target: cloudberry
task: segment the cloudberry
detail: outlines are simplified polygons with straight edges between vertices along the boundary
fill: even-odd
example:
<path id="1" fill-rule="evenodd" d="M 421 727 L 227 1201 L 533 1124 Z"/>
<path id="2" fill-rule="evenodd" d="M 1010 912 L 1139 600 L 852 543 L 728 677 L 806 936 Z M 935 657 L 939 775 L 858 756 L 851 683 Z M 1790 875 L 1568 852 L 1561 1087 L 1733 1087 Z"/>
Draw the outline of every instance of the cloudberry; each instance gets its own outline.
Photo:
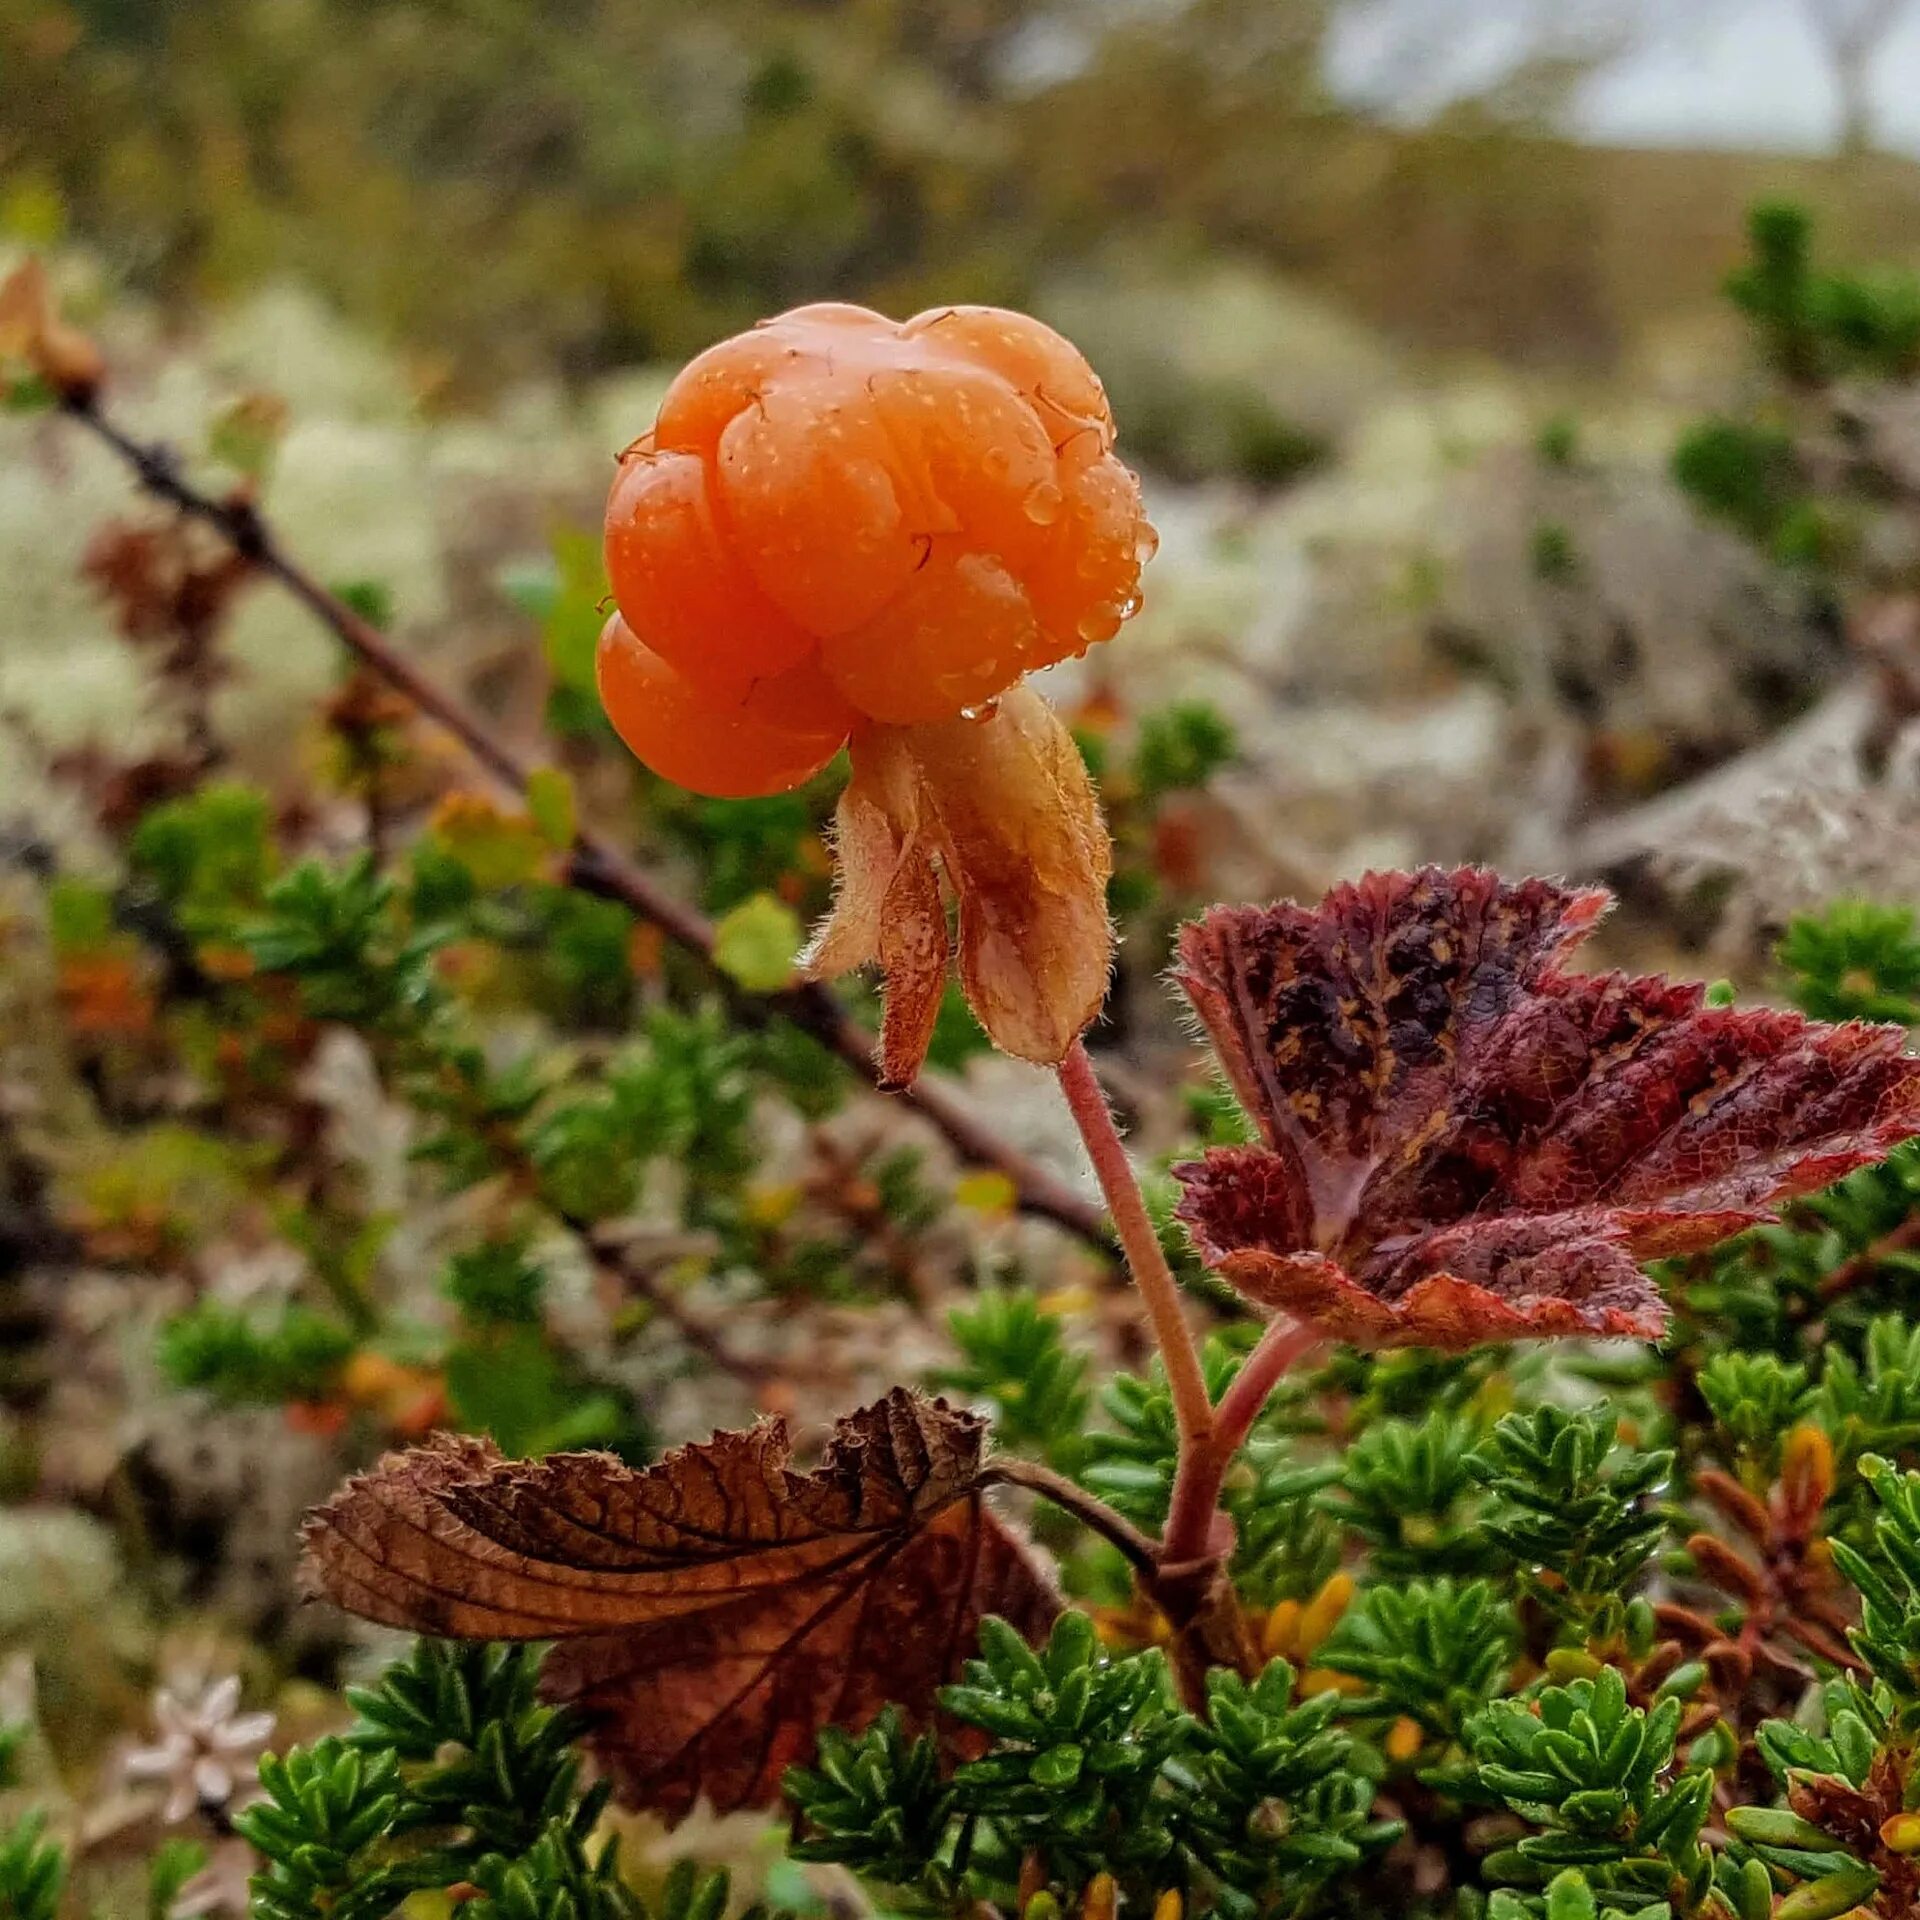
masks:
<path id="1" fill-rule="evenodd" d="M 858 307 L 815 304 L 761 325 L 698 356 L 670 386 L 652 431 L 625 453 L 606 511 L 606 559 L 618 611 L 601 637 L 597 676 L 607 714 L 633 752 L 659 774 L 702 793 L 740 798 L 797 786 L 849 744 L 852 772 L 835 816 L 836 902 L 802 963 L 816 979 L 877 963 L 884 976 L 880 1061 L 886 1082 L 910 1082 L 924 1059 L 951 968 L 994 1044 L 1024 1060 L 1057 1064 L 1099 1009 L 1111 964 L 1110 839 L 1073 737 L 1022 676 L 1112 637 L 1138 605 L 1140 572 L 1154 545 L 1134 476 L 1113 455 L 1113 420 L 1098 379 L 1070 343 L 1028 317 L 989 308 L 942 308 L 900 324 Z"/>
<path id="2" fill-rule="evenodd" d="M 780 792 L 801 784 L 831 761 L 846 739 L 853 715 L 814 665 L 805 663 L 759 683 L 737 704 L 706 689 L 640 642 L 617 614 L 602 631 L 597 658 L 597 681 L 603 705 L 625 744 L 647 767 L 678 785 L 715 798 L 745 798 Z"/>
<path id="3" fill-rule="evenodd" d="M 1030 317 L 988 308 L 942 308 L 898 324 L 859 307 L 815 304 L 771 320 L 698 356 L 671 385 L 652 431 L 626 453 L 607 508 L 606 554 L 615 600 L 633 635 L 718 709 L 761 697 L 772 678 L 815 667 L 846 702 L 848 725 L 937 723 L 985 707 L 1027 673 L 1111 637 L 1138 604 L 1140 567 L 1154 545 L 1133 475 L 1113 456 L 1113 420 L 1098 379 L 1070 343 Z M 626 738 L 661 741 L 663 729 L 634 719 L 609 692 L 609 711 Z M 729 788 L 767 789 L 745 769 L 746 732 L 731 738 Z"/>

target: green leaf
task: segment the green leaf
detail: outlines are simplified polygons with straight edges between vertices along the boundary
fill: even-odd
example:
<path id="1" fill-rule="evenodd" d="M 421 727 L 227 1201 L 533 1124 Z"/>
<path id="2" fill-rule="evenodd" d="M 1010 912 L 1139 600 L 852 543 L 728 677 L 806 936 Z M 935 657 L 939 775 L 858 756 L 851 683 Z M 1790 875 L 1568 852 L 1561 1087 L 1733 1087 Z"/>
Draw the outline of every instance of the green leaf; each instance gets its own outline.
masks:
<path id="1" fill-rule="evenodd" d="M 573 780 L 562 768 L 546 766 L 534 769 L 527 780 L 526 799 L 529 813 L 548 847 L 557 852 L 566 850 L 571 845 L 577 830 L 577 805 Z"/>
<path id="2" fill-rule="evenodd" d="M 792 908 L 771 894 L 761 891 L 721 916 L 714 929 L 714 961 L 724 973 L 750 992 L 773 993 L 792 984 L 795 959 L 805 941 L 804 927 Z"/>

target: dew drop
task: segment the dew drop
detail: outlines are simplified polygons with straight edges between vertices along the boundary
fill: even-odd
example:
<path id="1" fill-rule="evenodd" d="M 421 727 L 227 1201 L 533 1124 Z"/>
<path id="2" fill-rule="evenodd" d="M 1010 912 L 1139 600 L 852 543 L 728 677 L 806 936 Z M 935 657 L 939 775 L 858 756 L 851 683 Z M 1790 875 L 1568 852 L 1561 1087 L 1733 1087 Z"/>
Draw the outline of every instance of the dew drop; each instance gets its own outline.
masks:
<path id="1" fill-rule="evenodd" d="M 1143 565 L 1152 560 L 1159 550 L 1160 543 L 1157 531 L 1149 525 L 1143 524 L 1135 542 L 1134 552 L 1136 561 Z"/>
<path id="2" fill-rule="evenodd" d="M 1039 526 L 1051 525 L 1058 519 L 1064 503 L 1064 495 L 1056 482 L 1042 480 L 1029 490 L 1022 502 L 1022 510 L 1030 521 Z"/>
<path id="3" fill-rule="evenodd" d="M 982 723 L 994 717 L 999 708 L 999 697 L 995 696 L 987 701 L 961 707 L 960 717 L 975 723 Z"/>
<path id="4" fill-rule="evenodd" d="M 1142 595 L 1136 590 L 1126 595 L 1119 604 L 1117 611 L 1122 621 L 1132 618 L 1140 609 L 1143 603 Z"/>
<path id="5" fill-rule="evenodd" d="M 982 457 L 982 467 L 987 477 L 995 481 L 1004 481 L 1012 470 L 1012 455 L 1006 447 L 997 445 L 987 449 Z"/>

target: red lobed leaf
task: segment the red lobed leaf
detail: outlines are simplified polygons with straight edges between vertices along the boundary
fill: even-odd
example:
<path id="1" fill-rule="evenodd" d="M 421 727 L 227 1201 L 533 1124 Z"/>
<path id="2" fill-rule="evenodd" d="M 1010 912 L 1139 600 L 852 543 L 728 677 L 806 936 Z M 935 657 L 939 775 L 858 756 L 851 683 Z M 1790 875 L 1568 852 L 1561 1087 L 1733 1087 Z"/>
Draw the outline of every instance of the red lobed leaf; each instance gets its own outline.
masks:
<path id="1" fill-rule="evenodd" d="M 309 1581 L 349 1611 L 384 1624 L 442 1637 L 554 1641 L 542 1672 L 543 1693 L 586 1714 L 589 1745 L 627 1804 L 680 1818 L 704 1795 L 719 1812 L 774 1802 L 785 1767 L 810 1757 L 823 1726 L 863 1727 L 889 1702 L 920 1724 L 932 1719 L 938 1687 L 956 1677 L 988 1611 L 1035 1638 L 1044 1633 L 1060 1603 L 1028 1549 L 984 1504 L 985 1424 L 971 1414 L 898 1390 L 840 1421 L 816 1471 L 795 1473 L 785 1423 L 775 1420 L 680 1449 L 640 1472 L 605 1454 L 559 1454 L 539 1463 L 508 1461 L 485 1441 L 448 1436 L 386 1459 L 310 1516 L 305 1535 Z"/>
<path id="2" fill-rule="evenodd" d="M 1920 1132 L 1920 1062 L 1905 1056 L 1900 1028 L 1821 1025 L 1789 1012 L 1707 1008 L 1702 987 L 1653 977 L 1566 973 L 1561 965 L 1609 904 L 1608 895 L 1531 878 L 1511 885 L 1480 869 L 1371 875 L 1332 891 L 1318 907 L 1217 908 L 1183 930 L 1177 976 L 1263 1137 L 1259 1147 L 1216 1150 L 1180 1169 L 1181 1212 L 1204 1259 L 1249 1295 L 1359 1344 L 1450 1347 L 1550 1334 L 1660 1335 L 1666 1310 L 1640 1261 L 1703 1248 L 1768 1217 L 1775 1201 L 1824 1186 Z"/>

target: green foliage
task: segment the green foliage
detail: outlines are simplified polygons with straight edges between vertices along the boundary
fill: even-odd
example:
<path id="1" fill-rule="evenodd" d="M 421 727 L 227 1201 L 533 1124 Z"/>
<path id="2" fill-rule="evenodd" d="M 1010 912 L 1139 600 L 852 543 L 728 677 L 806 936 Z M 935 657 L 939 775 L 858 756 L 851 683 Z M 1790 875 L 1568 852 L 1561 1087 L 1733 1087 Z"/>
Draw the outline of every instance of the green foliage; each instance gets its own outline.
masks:
<path id="1" fill-rule="evenodd" d="M 60 1846 L 44 1837 L 44 1817 L 29 1813 L 11 1826 L 0 1829 L 0 1920 L 58 1920 L 68 1876 L 67 1854 Z"/>
<path id="2" fill-rule="evenodd" d="M 1542 423 L 1535 437 L 1535 453 L 1545 466 L 1565 469 L 1574 465 L 1579 454 L 1579 423 L 1572 415 L 1559 414 Z"/>
<path id="3" fill-rule="evenodd" d="M 1345 1873 L 1392 1842 L 1400 1825 L 1371 1815 L 1379 1758 L 1335 1722 L 1340 1697 L 1330 1692 L 1296 1702 L 1294 1669 L 1276 1661 L 1251 1685 L 1221 1671 L 1211 1675 L 1205 1716 L 1181 1710 L 1159 1652 L 1103 1656 L 1086 1616 L 1065 1614 L 1044 1649 L 1031 1649 L 997 1621 L 988 1622 L 964 1683 L 943 1694 L 946 1711 L 989 1738 L 988 1752 L 957 1766 L 943 1782 L 932 1738 L 909 1739 L 891 1714 L 857 1738 L 829 1731 L 812 1766 L 790 1771 L 786 1791 L 800 1818 L 796 1857 L 847 1863 L 907 1907 L 953 1910 L 972 1897 L 1006 1902 L 1024 1862 L 1038 1862 L 1051 1882 L 1077 1892 L 1098 1871 L 1114 1874 L 1125 1897 L 1143 1898 L 1184 1881 L 1207 1890 L 1209 1904 L 1232 1916 L 1304 1914 Z"/>
<path id="4" fill-rule="evenodd" d="M 1861 1658 L 1898 1703 L 1901 1726 L 1920 1731 L 1920 1472 L 1900 1472 L 1879 1456 L 1867 1455 L 1858 1466 L 1878 1506 L 1866 1552 L 1838 1538 L 1830 1544 L 1835 1563 L 1861 1595 L 1862 1619 L 1853 1639 Z"/>
<path id="5" fill-rule="evenodd" d="M 1667 1522 L 1653 1503 L 1673 1468 L 1674 1455 L 1666 1449 L 1641 1451 L 1617 1444 L 1615 1414 L 1605 1405 L 1573 1413 L 1551 1405 L 1503 1417 L 1467 1462 L 1467 1469 L 1492 1498 L 1478 1525 L 1493 1548 L 1525 1576 L 1537 1602 L 1602 1636 L 1620 1612 L 1619 1602 L 1659 1547 Z"/>
<path id="6" fill-rule="evenodd" d="M 204 1299 L 166 1323 L 159 1336 L 157 1359 L 162 1372 L 179 1387 L 204 1391 L 229 1404 L 273 1405 L 325 1398 L 356 1345 L 353 1335 L 336 1320 L 295 1303 L 267 1315 Z"/>
<path id="7" fill-rule="evenodd" d="M 444 1364 L 446 1387 L 454 1413 L 463 1428 L 490 1435 L 510 1457 L 537 1457 L 550 1452 L 599 1445 L 622 1449 L 641 1437 L 635 1414 L 622 1396 L 596 1388 L 531 1326 L 484 1329 L 449 1349 Z"/>
<path id="8" fill-rule="evenodd" d="M 1237 740 L 1230 722 L 1214 707 L 1202 701 L 1185 701 L 1146 714 L 1141 721 L 1133 759 L 1133 778 L 1141 795 L 1150 801 L 1171 793 L 1202 788 L 1237 756 Z"/>
<path id="9" fill-rule="evenodd" d="M 1726 520 L 1755 541 L 1776 542 L 1805 498 L 1790 435 L 1776 428 L 1719 418 L 1702 422 L 1686 433 L 1673 453 L 1672 468 L 1676 483 L 1707 511 Z"/>
<path id="10" fill-rule="evenodd" d="M 1753 322 L 1776 368 L 1790 381 L 1806 381 L 1850 373 L 1898 381 L 1920 371 L 1920 280 L 1904 272 L 1840 273 L 1815 270 L 1811 215 L 1798 204 L 1774 201 L 1756 205 L 1750 217 L 1751 260 L 1728 278 L 1727 291 L 1733 303 Z"/>
<path id="11" fill-rule="evenodd" d="M 607 1789 L 581 1792 L 572 1721 L 536 1700 L 537 1655 L 530 1650 L 421 1643 L 373 1688 L 349 1693 L 360 1717 L 351 1731 L 262 1762 L 263 1800 L 236 1816 L 236 1827 L 264 1858 L 253 1887 L 255 1920 L 382 1920 L 412 1891 L 466 1885 L 482 1890 L 469 1909 L 483 1920 L 649 1920 L 645 1909 L 620 1877 L 617 1848 L 591 1846 Z M 713 1920 L 725 1903 L 724 1875 L 690 1877 L 689 1867 L 670 1889 L 657 1920 Z"/>
<path id="12" fill-rule="evenodd" d="M 1876 1317 L 1867 1328 L 1863 1363 L 1841 1346 L 1826 1354 L 1820 1384 L 1808 1401 L 1807 1412 L 1832 1438 L 1837 1459 L 1844 1467 L 1868 1453 L 1904 1454 L 1920 1444 L 1920 1329 L 1898 1315 Z"/>
<path id="13" fill-rule="evenodd" d="M 1467 1723 L 1475 1790 L 1496 1798 L 1535 1830 L 1487 1858 L 1482 1869 L 1492 1883 L 1542 1891 L 1524 1910 L 1557 1920 L 1556 1910 L 1580 1911 L 1576 1892 L 1546 1892 L 1567 1870 L 1576 1870 L 1596 1905 L 1635 1914 L 1652 1905 L 1662 1912 L 1699 1913 L 1713 1886 L 1713 1860 L 1698 1842 L 1710 1809 L 1714 1778 L 1709 1770 L 1677 1768 L 1674 1748 L 1683 1711 L 1678 1700 L 1665 1700 L 1649 1712 L 1629 1705 L 1625 1683 L 1617 1670 L 1604 1667 L 1595 1678 L 1542 1689 L 1534 1698 L 1494 1700 Z"/>
<path id="14" fill-rule="evenodd" d="M 949 1845 L 956 1795 L 944 1778 L 932 1736 L 908 1737 L 896 1709 L 888 1709 L 857 1739 L 834 1727 L 823 1731 L 813 1766 L 790 1769 L 784 1787 L 803 1834 L 791 1849 L 797 1859 L 845 1864 L 889 1889 L 921 1887 L 940 1904 L 951 1898 L 955 1887 Z"/>
<path id="15" fill-rule="evenodd" d="M 726 912 L 715 925 L 714 956 L 721 971 L 749 992 L 767 993 L 776 991 L 792 983 L 795 960 L 805 942 L 804 924 L 790 906 L 766 891 L 755 893 Z"/>
<path id="16" fill-rule="evenodd" d="M 1151 1874 L 1174 1846 L 1159 1780 L 1184 1731 L 1166 1662 L 1156 1650 L 1113 1661 L 1101 1654 L 1092 1624 L 1085 1615 L 1068 1611 L 1057 1621 L 1047 1647 L 1036 1652 L 1001 1622 L 982 1623 L 981 1657 L 966 1664 L 964 1683 L 942 1690 L 942 1708 L 956 1719 L 994 1737 L 993 1752 L 956 1768 L 953 1785 L 961 1808 L 988 1817 L 1013 1850 L 1039 1848 L 1057 1875 L 1076 1885 L 1098 1871 Z"/>
<path id="17" fill-rule="evenodd" d="M 148 1870 L 147 1920 L 172 1920 L 183 1890 L 208 1862 L 208 1850 L 197 1841 L 174 1837 L 162 1843 L 150 1859 Z"/>
<path id="18" fill-rule="evenodd" d="M 1400 1836 L 1402 1822 L 1371 1817 L 1379 1757 L 1333 1722 L 1341 1700 L 1333 1691 L 1294 1701 L 1295 1671 L 1284 1661 L 1275 1661 L 1251 1684 L 1223 1670 L 1209 1674 L 1207 1714 L 1169 1769 L 1185 1803 L 1177 1828 L 1182 1843 L 1214 1880 L 1218 1905 L 1229 1916 L 1301 1912 L 1362 1861 Z"/>
<path id="19" fill-rule="evenodd" d="M 150 882 L 187 931 L 204 934 L 225 930 L 235 914 L 257 907 L 278 864 L 267 798 L 256 789 L 236 783 L 210 783 L 184 797 L 157 805 L 142 816 L 127 847 L 130 869 Z"/>
<path id="20" fill-rule="evenodd" d="M 1485 1580 L 1462 1582 L 1444 1578 L 1383 1583 L 1362 1589 L 1317 1657 L 1319 1664 L 1367 1683 L 1366 1712 L 1412 1719 L 1436 1742 L 1458 1742 L 1470 1716 L 1498 1692 L 1518 1645 L 1518 1630 L 1512 1606 Z"/>
<path id="21" fill-rule="evenodd" d="M 1578 577 L 1581 565 L 1579 551 L 1571 530 L 1561 521 L 1543 520 L 1535 525 L 1530 536 L 1530 563 L 1535 577 L 1548 584 L 1565 584 Z"/>
<path id="22" fill-rule="evenodd" d="M 322 1915 L 345 1915 L 350 1920 L 375 1920 L 418 1884 L 396 1868 L 368 1864 L 368 1855 L 390 1831 L 402 1804 L 398 1763 L 392 1753 L 370 1757 L 332 1735 L 282 1758 L 266 1756 L 260 1770 L 266 1799 L 236 1816 L 235 1827 L 269 1863 L 253 1883 L 256 1920 L 319 1920 Z"/>
<path id="23" fill-rule="evenodd" d="M 1807 1401 L 1807 1367 L 1784 1361 L 1772 1353 L 1731 1350 L 1715 1354 L 1696 1376 L 1697 1388 L 1734 1455 L 1757 1457 L 1763 1465 L 1771 1465 L 1780 1440 Z"/>
<path id="24" fill-rule="evenodd" d="M 1396 1578 L 1415 1571 L 1461 1573 L 1485 1567 L 1488 1542 L 1476 1524 L 1478 1483 L 1471 1464 L 1478 1431 L 1465 1416 L 1437 1410 L 1419 1422 L 1387 1417 L 1366 1427 L 1345 1451 L 1338 1482 L 1321 1497 L 1324 1509 L 1366 1542 L 1373 1567 L 1380 1576 Z"/>
<path id="25" fill-rule="evenodd" d="M 1813 1017 L 1829 1020 L 1864 1019 L 1920 1025 L 1920 932 L 1913 909 L 1859 901 L 1837 901 L 1817 915 L 1796 915 L 1780 944 L 1777 957 L 1789 977 L 1794 1001 Z"/>
<path id="26" fill-rule="evenodd" d="M 270 885 L 258 920 L 246 930 L 245 943 L 260 970 L 287 974 L 299 984 L 310 1010 L 319 1018 L 377 1030 L 415 1024 L 441 1007 L 445 996 L 431 970 L 432 957 L 443 936 L 431 930 L 415 935 L 401 920 L 394 883 L 382 875 L 370 856 L 362 856 L 335 870 L 315 861 L 304 861 Z"/>
<path id="27" fill-rule="evenodd" d="M 1003 1444 L 1020 1453 L 1037 1454 L 1062 1470 L 1072 1471 L 1086 1450 L 1085 1423 L 1092 1399 L 1086 1358 L 1067 1346 L 1058 1316 L 1045 1310 L 1030 1293 L 988 1288 L 970 1308 L 955 1308 L 947 1322 L 962 1364 L 933 1373 L 929 1383 L 972 1400 L 987 1400 L 994 1408 L 996 1433 Z"/>
<path id="28" fill-rule="evenodd" d="M 442 1281 L 442 1290 L 466 1318 L 481 1325 L 530 1326 L 540 1322 L 546 1279 L 544 1269 L 530 1256 L 525 1241 L 491 1239 L 452 1255 Z"/>
<path id="29" fill-rule="evenodd" d="M 67 874 L 50 881 L 45 897 L 49 939 L 54 952 L 61 957 L 88 953 L 104 946 L 115 938 L 116 926 L 113 896 L 109 890 Z"/>

